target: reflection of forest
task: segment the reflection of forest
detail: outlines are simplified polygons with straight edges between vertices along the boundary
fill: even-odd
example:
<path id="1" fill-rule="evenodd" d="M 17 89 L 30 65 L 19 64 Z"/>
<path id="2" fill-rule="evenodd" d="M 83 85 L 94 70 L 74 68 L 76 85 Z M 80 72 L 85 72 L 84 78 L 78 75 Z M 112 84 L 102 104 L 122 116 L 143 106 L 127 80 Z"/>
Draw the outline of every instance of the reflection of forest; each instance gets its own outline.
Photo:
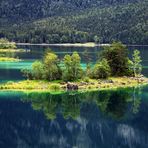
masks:
<path id="1" fill-rule="evenodd" d="M 140 88 L 132 89 L 125 89 L 114 91 L 106 91 L 83 93 L 67 93 L 60 95 L 52 95 L 48 93 L 31 93 L 27 95 L 22 93 L 18 94 L 7 93 L 0 97 L 0 130 L 1 128 L 0 137 L 1 137 L 0 148 L 14 148 L 19 147 L 48 148 L 46 147 L 70 148 L 74 147 L 81 148 L 96 148 L 101 147 L 108 148 L 112 147 L 129 148 L 137 147 L 144 148 L 148 147 L 147 140 L 148 142 L 148 117 L 148 102 L 147 98 L 148 94 L 148 86 L 144 89 L 142 89 L 142 95 Z M 20 97 L 24 98 L 20 101 Z"/>
<path id="2" fill-rule="evenodd" d="M 62 94 L 58 94 L 54 95 L 49 93 L 29 93 L 23 100 L 27 101 L 32 102 L 32 106 L 34 110 L 42 110 L 48 119 L 55 119 L 57 115 L 58 114 L 62 114 L 65 119 L 71 118 L 75 119 L 82 115 L 81 110 L 83 110 L 83 107 L 87 108 L 87 105 L 92 104 L 98 109 L 104 114 L 116 119 L 120 119 L 124 117 L 129 106 L 128 104 L 130 103 L 131 110 L 134 114 L 138 112 L 141 101 L 140 96 L 140 88 L 138 87 L 139 88 L 127 89 L 121 89 L 109 91 L 100 91 L 80 93 L 81 92 L 69 92 Z M 84 111 L 83 112 L 83 117 L 88 116 L 91 118 L 94 116 L 96 116 L 94 112 L 92 112 L 93 109 L 88 108 L 87 113 L 86 115 Z"/>

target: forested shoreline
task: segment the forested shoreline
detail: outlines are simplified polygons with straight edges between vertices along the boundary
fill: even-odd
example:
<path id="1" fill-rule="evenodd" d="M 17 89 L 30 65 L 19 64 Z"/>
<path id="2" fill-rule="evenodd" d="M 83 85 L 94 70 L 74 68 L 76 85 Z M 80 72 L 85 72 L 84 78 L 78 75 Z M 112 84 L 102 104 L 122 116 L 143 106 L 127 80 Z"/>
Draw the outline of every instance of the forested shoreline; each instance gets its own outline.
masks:
<path id="1" fill-rule="evenodd" d="M 45 43 L 49 44 L 56 43 L 84 43 L 88 42 L 105 43 L 110 43 L 115 40 L 119 40 L 126 44 L 148 44 L 148 33 L 147 31 L 148 23 L 147 19 L 148 15 L 147 13 L 148 3 L 146 0 L 139 1 L 133 0 L 134 1 L 125 2 L 121 3 L 121 2 L 114 3 L 108 2 L 102 2 L 102 5 L 96 4 L 92 7 L 88 8 L 81 7 L 86 5 L 80 5 L 78 11 L 73 11 L 69 12 L 65 6 L 65 11 L 61 10 L 61 14 L 57 11 L 56 15 L 44 16 L 39 16 L 36 19 L 35 16 L 28 16 L 28 21 L 21 21 L 21 19 L 15 22 L 15 18 L 13 24 L 11 20 L 10 26 L 8 21 L 13 18 L 6 16 L 8 17 L 3 17 L 0 21 L 0 37 L 5 37 L 16 42 L 27 43 Z M 29 19 L 29 18 L 33 17 L 30 21 Z M 56 11 L 57 8 L 55 8 L 55 13 Z M 59 4 L 59 9 L 61 7 Z"/>

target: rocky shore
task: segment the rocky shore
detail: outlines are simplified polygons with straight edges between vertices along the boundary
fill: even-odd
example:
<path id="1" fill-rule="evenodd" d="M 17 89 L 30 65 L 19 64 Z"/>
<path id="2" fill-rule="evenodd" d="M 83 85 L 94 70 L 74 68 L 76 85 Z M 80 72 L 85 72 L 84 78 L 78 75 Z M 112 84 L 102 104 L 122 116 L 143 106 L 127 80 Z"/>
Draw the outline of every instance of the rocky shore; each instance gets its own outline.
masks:
<path id="1" fill-rule="evenodd" d="M 10 82 L 4 83 L 0 85 L 0 90 L 7 90 L 26 91 L 44 91 L 51 92 L 56 91 L 54 92 L 63 91 L 85 91 L 111 89 L 123 88 L 130 87 L 134 87 L 148 84 L 148 78 L 145 77 L 141 75 L 142 76 L 136 77 L 114 77 L 107 79 L 101 79 L 97 80 L 91 79 L 90 80 L 86 82 L 82 80 L 80 80 L 77 82 L 61 82 L 63 81 L 55 82 L 42 81 L 32 80 L 26 80 L 18 82 Z"/>

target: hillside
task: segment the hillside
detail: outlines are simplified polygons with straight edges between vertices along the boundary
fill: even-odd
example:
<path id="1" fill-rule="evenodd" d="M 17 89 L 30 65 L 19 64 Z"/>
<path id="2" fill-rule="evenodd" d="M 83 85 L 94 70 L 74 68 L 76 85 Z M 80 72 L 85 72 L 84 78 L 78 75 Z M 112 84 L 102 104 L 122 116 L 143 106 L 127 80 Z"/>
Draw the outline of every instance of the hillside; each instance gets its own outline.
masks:
<path id="1" fill-rule="evenodd" d="M 1 0 L 0 7 L 0 15 L 3 20 L 8 21 L 14 22 L 19 21 L 19 22 L 27 20 L 35 20 L 35 19 L 47 17 L 52 16 L 57 16 L 71 12 L 76 12 L 80 10 L 84 10 L 88 8 L 97 7 L 102 7 L 112 5 L 122 4 L 126 4 L 131 2 L 135 2 L 139 0 L 14 0 Z"/>
<path id="2" fill-rule="evenodd" d="M 19 42 L 44 43 L 84 42 L 93 41 L 99 38 L 99 43 L 107 43 L 113 40 L 120 40 L 125 43 L 132 44 L 148 44 L 148 4 L 147 0 L 141 0 L 140 2 L 137 0 L 76 0 L 59 0 L 55 1 L 51 0 L 29 0 L 19 0 L 18 3 L 11 0 L 2 0 L 0 12 L 1 16 L 0 23 L 0 37 L 6 37 L 10 39 Z M 17 5 L 14 4 L 17 3 Z"/>

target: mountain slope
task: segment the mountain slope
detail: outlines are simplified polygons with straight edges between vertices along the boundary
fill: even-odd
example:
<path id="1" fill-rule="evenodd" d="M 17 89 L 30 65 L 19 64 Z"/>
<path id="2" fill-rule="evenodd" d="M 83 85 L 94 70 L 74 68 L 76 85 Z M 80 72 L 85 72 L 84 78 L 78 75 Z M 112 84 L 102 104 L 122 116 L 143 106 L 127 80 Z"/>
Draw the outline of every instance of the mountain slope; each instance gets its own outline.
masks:
<path id="1" fill-rule="evenodd" d="M 75 12 L 80 10 L 84 10 L 88 8 L 97 7 L 101 7 L 113 5 L 130 3 L 131 2 L 135 2 L 139 0 L 1 0 L 0 5 L 0 16 L 6 21 L 16 22 L 17 21 L 35 20 L 35 19 L 47 17 L 52 16 L 57 16 L 71 12 Z"/>
<path id="2" fill-rule="evenodd" d="M 125 43 L 132 44 L 148 44 L 148 0 L 141 0 L 140 2 L 133 0 L 127 2 L 127 0 L 100 0 L 98 4 L 96 0 L 89 0 L 85 1 L 81 0 L 78 1 L 70 0 L 68 4 L 64 3 L 68 1 L 66 0 L 57 0 L 55 5 L 59 4 L 60 11 L 63 5 L 65 4 L 64 10 L 60 14 L 56 13 L 57 8 L 53 11 L 57 14 L 50 17 L 41 16 L 37 15 L 37 18 L 31 19 L 31 21 L 27 18 L 28 23 L 22 23 L 21 24 L 22 20 L 18 21 L 20 23 L 15 23 L 16 19 L 12 24 L 7 23 L 7 25 L 2 25 L 6 23 L 1 23 L 0 32 L 0 37 L 6 37 L 14 40 L 18 42 L 46 43 L 57 43 L 62 42 L 60 43 L 71 42 L 81 42 L 94 41 L 94 37 L 97 35 L 100 39 L 100 43 L 107 43 L 113 40 L 120 40 Z M 70 7 L 71 13 L 69 13 L 66 9 Z M 46 0 L 46 2 L 54 2 L 51 0 Z M 76 5 L 76 2 L 79 3 L 79 5 Z M 4 17 L 8 19 L 7 15 Z M 1 20 L 5 19 L 3 17 Z M 11 19 L 6 20 L 10 21 Z M 72 12 L 72 8 L 74 9 Z M 87 7 L 90 6 L 90 8 Z"/>

